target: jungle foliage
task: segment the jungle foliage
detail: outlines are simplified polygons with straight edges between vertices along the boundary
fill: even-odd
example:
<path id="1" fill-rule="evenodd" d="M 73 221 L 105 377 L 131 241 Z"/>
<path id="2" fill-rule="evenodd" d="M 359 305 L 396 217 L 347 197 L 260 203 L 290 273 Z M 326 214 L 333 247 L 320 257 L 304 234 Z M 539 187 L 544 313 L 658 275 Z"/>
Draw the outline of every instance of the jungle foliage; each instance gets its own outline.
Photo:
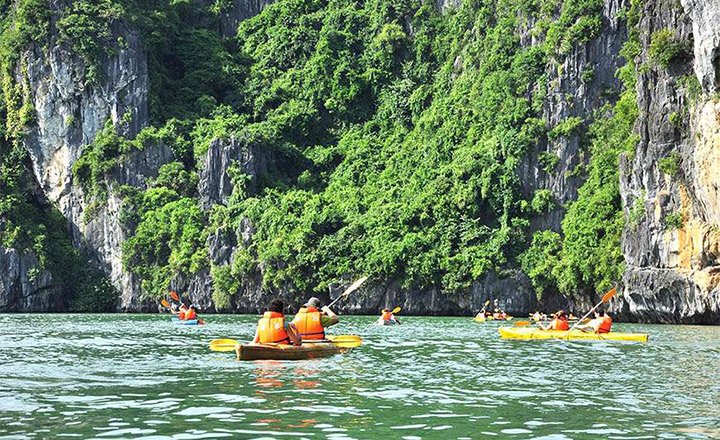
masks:
<path id="1" fill-rule="evenodd" d="M 147 53 L 151 84 L 150 106 L 152 122 L 140 141 L 123 139 L 110 125 L 86 151 L 73 172 L 90 188 L 103 179 L 125 152 L 160 140 L 172 148 L 177 158 L 145 192 L 125 188 L 125 222 L 136 233 L 123 246 L 124 266 L 141 278 L 146 294 L 163 294 L 174 276 L 209 269 L 214 281 L 214 300 L 222 306 L 240 287 L 238 280 L 258 272 L 260 265 L 267 288 L 291 284 L 304 291 L 324 291 L 328 283 L 357 273 L 396 281 L 404 288 L 438 287 L 445 291 L 462 291 L 488 272 L 522 267 L 539 291 L 557 289 L 569 294 L 581 288 L 602 290 L 623 271 L 619 242 L 624 223 L 617 185 L 617 155 L 633 149 L 632 124 L 635 119 L 633 45 L 625 49 L 629 68 L 620 75 L 627 91 L 593 115 L 569 118 L 550 128 L 542 118 L 542 104 L 549 92 L 548 77 L 574 48 L 591 40 L 603 27 L 602 0 L 465 0 L 459 8 L 439 13 L 432 2 L 411 0 L 281 0 L 241 24 L 235 38 L 221 38 L 219 16 L 228 2 L 201 3 L 191 0 L 77 0 L 58 21 L 59 37 L 69 41 L 87 64 L 87 82 L 98 81 L 102 74 L 95 66 L 126 42 L 112 40 L 112 26 L 121 20 L 138 30 Z M 559 208 L 550 190 L 524 191 L 518 168 L 550 141 L 578 134 L 589 152 L 587 180 L 576 202 Z M 269 169 L 249 191 L 249 176 L 232 169 L 235 191 L 228 204 L 201 211 L 196 190 L 197 174 L 212 140 L 233 137 L 268 158 Z M 256 228 L 251 244 L 238 250 L 228 267 L 208 262 L 206 239 L 219 231 L 235 231 L 244 217 Z M 41 16 L 32 32 L 7 19 L 0 45 L 6 81 L 19 49 L 33 41 L 44 42 L 49 32 Z M 529 230 L 531 219 L 557 209 L 567 209 L 561 232 Z M 23 0 L 15 19 L 45 14 L 47 5 L 41 0 Z M 19 114 L 22 91 L 13 83 L 3 89 L 8 107 Z M 552 173 L 559 159 L 553 153 L 541 153 L 543 172 Z M 531 31 L 539 45 L 522 45 L 519 30 Z M 7 131 L 26 124 L 17 118 L 8 117 Z"/>

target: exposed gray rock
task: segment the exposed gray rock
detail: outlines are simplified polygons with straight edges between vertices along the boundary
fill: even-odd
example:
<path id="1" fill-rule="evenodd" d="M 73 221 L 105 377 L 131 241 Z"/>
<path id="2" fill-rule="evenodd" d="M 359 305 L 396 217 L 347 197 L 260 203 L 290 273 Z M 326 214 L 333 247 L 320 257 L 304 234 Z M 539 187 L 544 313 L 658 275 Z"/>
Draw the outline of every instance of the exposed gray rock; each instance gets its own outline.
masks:
<path id="1" fill-rule="evenodd" d="M 51 273 L 46 270 L 39 270 L 39 263 L 36 257 L 30 253 L 21 253 L 13 249 L 0 248 L 0 312 L 46 312 L 63 310 L 65 305 L 63 300 L 62 287 L 55 283 Z"/>
<path id="2" fill-rule="evenodd" d="M 720 25 L 720 2 L 713 0 L 681 0 L 682 6 L 692 20 L 694 39 L 694 70 L 704 90 L 709 93 L 720 91 Z"/>
<path id="3" fill-rule="evenodd" d="M 249 195 L 254 194 L 258 177 L 267 171 L 266 158 L 261 146 L 234 136 L 227 140 L 217 139 L 211 143 L 200 170 L 198 188 L 203 209 L 208 209 L 214 204 L 227 204 L 229 198 L 233 191 L 232 181 L 228 171 L 231 167 L 235 168 L 236 172 L 244 174 L 250 177 L 249 181 L 245 183 L 245 192 Z"/>
<path id="4" fill-rule="evenodd" d="M 112 26 L 113 41 L 123 40 L 123 45 L 114 42 L 113 55 L 102 58 L 98 83 L 85 83 L 86 65 L 66 44 L 51 44 L 47 51 L 34 44 L 23 54 L 19 66 L 27 66 L 26 72 L 18 66 L 16 81 L 27 84 L 32 93 L 30 98 L 37 113 L 37 123 L 23 141 L 30 156 L 35 177 L 47 199 L 59 209 L 67 219 L 72 242 L 109 276 L 115 286 L 122 292 L 121 305 L 123 309 L 141 308 L 139 284 L 133 275 L 122 269 L 120 244 L 127 238 L 120 222 L 121 198 L 112 190 L 119 185 L 144 187 L 148 178 L 155 177 L 160 166 L 173 160 L 172 151 L 166 146 L 161 144 L 124 156 L 105 182 L 108 187 L 107 202 L 93 213 L 87 213 L 90 203 L 79 184 L 75 182 L 72 173 L 73 166 L 82 153 L 85 146 L 90 144 L 110 120 L 124 137 L 133 138 L 149 122 L 148 105 L 148 76 L 146 56 L 137 33 L 119 21 Z M 56 41 L 56 35 L 50 39 Z"/>
<path id="5" fill-rule="evenodd" d="M 655 1 L 646 3 L 640 25 L 640 36 L 644 50 L 638 63 L 645 63 L 651 68 L 639 76 L 637 91 L 640 114 L 637 124 L 640 140 L 634 156 L 620 158 L 620 188 L 626 215 L 631 220 L 623 233 L 623 252 L 628 266 L 623 278 L 625 289 L 616 311 L 626 319 L 648 322 L 718 323 L 720 235 L 716 229 L 720 224 L 720 207 L 718 190 L 720 157 L 717 153 L 720 129 L 720 106 L 705 96 L 693 102 L 689 97 L 686 78 L 696 74 L 706 94 L 715 90 L 716 61 L 712 59 L 720 31 L 717 20 L 709 22 L 720 7 L 714 0 L 682 1 L 683 9 L 673 2 Z M 675 59 L 666 69 L 649 59 L 647 50 L 654 32 L 670 29 L 678 40 L 694 41 L 695 60 Z M 677 167 L 676 173 L 661 170 L 662 161 L 673 161 Z M 681 217 L 680 227 L 670 219 Z"/>
<path id="6" fill-rule="evenodd" d="M 49 200 L 58 206 L 64 214 L 69 215 L 68 206 L 71 202 L 72 166 L 82 153 L 82 147 L 91 143 L 109 119 L 119 128 L 124 136 L 133 137 L 148 123 L 148 77 L 146 57 L 142 51 L 139 36 L 119 22 L 113 28 L 114 32 L 127 43 L 123 47 L 115 46 L 116 55 L 106 57 L 102 64 L 100 84 L 88 85 L 84 83 L 86 68 L 82 60 L 74 54 L 66 44 L 54 45 L 46 53 L 36 44 L 23 54 L 21 64 L 27 64 L 26 76 L 18 67 L 16 82 L 26 82 L 32 91 L 32 101 L 37 113 L 37 124 L 25 139 L 25 146 L 30 155 L 34 172 L 38 181 Z M 122 117 L 127 119 L 127 123 L 119 124 Z M 127 118 L 126 113 L 133 116 Z"/>
<path id="7" fill-rule="evenodd" d="M 615 306 L 611 310 L 620 319 L 627 321 L 658 323 L 704 324 L 720 322 L 720 288 L 716 287 L 709 291 L 696 282 L 690 275 L 672 269 L 642 268 L 630 268 L 625 275 L 625 283 L 631 287 L 625 292 L 620 302 L 614 302 Z"/>
<path id="8" fill-rule="evenodd" d="M 455 9 L 461 6 L 462 0 L 436 0 L 435 2 L 435 6 L 437 10 L 443 12 L 448 10 L 449 9 Z"/>
<path id="9" fill-rule="evenodd" d="M 592 122 L 596 111 L 619 95 L 622 85 L 615 74 L 625 61 L 618 55 L 627 37 L 626 25 L 619 12 L 627 8 L 626 0 L 606 0 L 603 12 L 603 28 L 596 37 L 586 44 L 576 46 L 565 56 L 558 57 L 556 62 L 549 63 L 545 69 L 547 80 L 546 97 L 543 101 L 542 117 L 547 127 L 551 129 L 571 117 L 577 117 L 583 120 L 584 129 Z M 552 139 L 540 139 L 534 150 L 518 167 L 522 188 L 530 200 L 537 189 L 550 189 L 555 197 L 556 208 L 535 217 L 531 222 L 531 231 L 546 230 L 560 231 L 565 212 L 564 205 L 576 199 L 578 190 L 587 178 L 581 167 L 590 159 L 583 152 L 581 128 L 567 136 L 562 136 Z M 522 44 L 526 46 L 542 44 L 531 31 L 536 24 L 530 20 L 520 31 Z M 545 170 L 539 160 L 542 155 L 551 155 L 557 157 L 557 164 L 553 169 Z M 592 68 L 591 80 L 583 79 L 583 72 Z"/>
<path id="10" fill-rule="evenodd" d="M 231 8 L 221 13 L 220 17 L 221 21 L 221 33 L 225 38 L 234 37 L 237 33 L 238 27 L 240 22 L 258 15 L 265 7 L 275 2 L 277 0 L 234 0 Z"/>

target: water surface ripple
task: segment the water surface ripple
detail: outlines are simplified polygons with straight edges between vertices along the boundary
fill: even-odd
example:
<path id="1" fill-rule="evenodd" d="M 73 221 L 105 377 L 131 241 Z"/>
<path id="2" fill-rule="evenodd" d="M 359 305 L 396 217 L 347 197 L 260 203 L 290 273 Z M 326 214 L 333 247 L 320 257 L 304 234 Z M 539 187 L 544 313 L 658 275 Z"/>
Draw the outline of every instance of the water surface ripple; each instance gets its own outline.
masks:
<path id="1" fill-rule="evenodd" d="M 268 361 L 237 362 L 231 353 L 211 353 L 206 346 L 211 339 L 229 337 L 245 341 L 252 337 L 257 316 L 208 316 L 209 325 L 202 327 L 176 326 L 162 315 L 0 315 L 0 438 L 194 439 L 209 438 L 276 439 L 580 439 L 720 439 L 720 327 L 619 325 L 619 330 L 649 332 L 649 344 L 575 341 L 508 341 L 497 338 L 497 323 L 474 323 L 468 318 L 406 317 L 402 326 L 372 327 L 373 317 L 345 317 L 332 331 L 337 334 L 360 334 L 366 343 L 350 354 L 321 360 L 293 362 Z"/>

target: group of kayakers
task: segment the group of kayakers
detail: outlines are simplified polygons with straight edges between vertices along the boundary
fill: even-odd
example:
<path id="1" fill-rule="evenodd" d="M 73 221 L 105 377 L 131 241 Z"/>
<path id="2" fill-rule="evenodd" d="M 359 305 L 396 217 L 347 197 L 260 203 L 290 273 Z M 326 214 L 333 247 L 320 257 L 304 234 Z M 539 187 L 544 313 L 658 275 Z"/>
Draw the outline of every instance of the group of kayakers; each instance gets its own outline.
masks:
<path id="1" fill-rule="evenodd" d="M 170 297 L 173 302 L 171 305 L 167 300 L 163 299 L 161 303 L 163 307 L 167 308 L 173 316 L 174 315 L 178 320 L 185 321 L 190 321 L 197 320 L 197 307 L 193 304 L 188 306 L 183 302 L 180 301 L 180 296 L 174 291 L 170 291 Z"/>
<path id="2" fill-rule="evenodd" d="M 480 310 L 482 311 L 477 313 L 476 318 L 482 318 L 496 320 L 505 320 L 509 318 L 509 316 L 504 310 L 496 309 L 493 312 Z"/>
<path id="3" fill-rule="evenodd" d="M 599 333 L 608 333 L 611 331 L 612 323 L 612 319 L 607 312 L 602 309 L 598 309 L 594 311 L 595 317 L 587 323 L 576 327 L 577 329 L 588 332 Z M 562 310 L 560 310 L 553 315 L 553 318 L 548 325 L 544 325 L 541 320 L 538 322 L 538 326 L 544 330 L 555 330 L 566 331 L 570 330 L 569 319 L 568 315 Z"/>
<path id="4" fill-rule="evenodd" d="M 301 345 L 302 341 L 326 340 L 325 329 L 339 322 L 338 316 L 327 306 L 321 308 L 321 303 L 318 298 L 312 297 L 299 310 L 292 322 L 287 322 L 283 313 L 285 306 L 282 300 L 276 299 L 269 304 L 263 316 L 259 321 L 253 341 L 255 343 L 279 343 L 297 345 Z"/>

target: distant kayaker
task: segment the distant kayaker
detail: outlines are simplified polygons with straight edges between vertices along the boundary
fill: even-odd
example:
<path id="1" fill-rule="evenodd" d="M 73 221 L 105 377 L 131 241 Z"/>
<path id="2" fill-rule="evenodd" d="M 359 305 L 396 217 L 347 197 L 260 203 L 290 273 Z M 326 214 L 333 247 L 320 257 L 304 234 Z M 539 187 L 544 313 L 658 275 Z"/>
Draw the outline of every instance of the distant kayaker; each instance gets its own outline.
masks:
<path id="1" fill-rule="evenodd" d="M 381 315 L 377 322 L 378 325 L 385 325 L 400 324 L 400 322 L 389 309 L 385 308 L 381 311 Z"/>
<path id="2" fill-rule="evenodd" d="M 177 316 L 177 318 L 181 320 L 185 320 L 186 312 L 187 314 L 188 309 L 184 303 L 179 306 L 179 309 L 174 303 L 170 311 L 173 315 Z"/>
<path id="3" fill-rule="evenodd" d="M 536 311 L 532 316 L 531 314 L 531 319 L 536 322 L 540 322 L 543 320 L 543 316 L 542 315 L 539 311 Z"/>
<path id="4" fill-rule="evenodd" d="M 284 304 L 280 299 L 275 299 L 268 305 L 267 310 L 259 321 L 253 341 L 255 343 L 259 343 L 263 344 L 270 343 L 276 343 L 297 345 L 301 345 L 301 339 L 297 334 L 294 324 L 287 323 L 283 314 L 284 308 Z"/>
<path id="5" fill-rule="evenodd" d="M 327 306 L 320 308 L 321 303 L 318 298 L 312 297 L 307 302 L 298 312 L 292 322 L 298 330 L 298 333 L 302 340 L 321 340 L 326 338 L 324 329 L 340 322 L 338 316 L 333 312 Z"/>
<path id="6" fill-rule="evenodd" d="M 594 333 L 602 334 L 605 333 L 610 333 L 612 325 L 612 318 L 608 315 L 606 311 L 602 310 L 598 310 L 594 312 L 595 318 L 585 325 L 579 326 L 577 328 L 583 331 L 587 332 L 591 331 Z"/>
<path id="7" fill-rule="evenodd" d="M 555 317 L 548 326 L 545 326 L 540 323 L 539 326 L 544 330 L 569 330 L 569 326 L 567 316 L 563 310 L 559 310 L 555 315 Z"/>
<path id="8" fill-rule="evenodd" d="M 194 305 L 190 305 L 187 309 L 184 314 L 184 320 L 190 321 L 191 320 L 195 320 L 197 319 L 196 306 Z"/>
<path id="9" fill-rule="evenodd" d="M 498 309 L 495 309 L 495 310 L 492 316 L 494 320 L 506 320 L 507 316 L 507 315 L 505 312 Z"/>

